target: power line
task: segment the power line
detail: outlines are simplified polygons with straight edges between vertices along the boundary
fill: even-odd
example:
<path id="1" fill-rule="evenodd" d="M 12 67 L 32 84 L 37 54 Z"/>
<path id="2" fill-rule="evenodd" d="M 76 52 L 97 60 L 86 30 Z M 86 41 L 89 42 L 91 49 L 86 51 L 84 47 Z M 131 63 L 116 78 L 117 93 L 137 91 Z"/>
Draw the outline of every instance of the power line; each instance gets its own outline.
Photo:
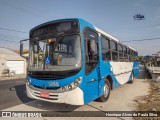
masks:
<path id="1" fill-rule="evenodd" d="M 24 39 L 24 37 L 16 36 L 11 35 L 7 34 L 0 34 L 0 38 L 15 39 Z"/>
<path id="2" fill-rule="evenodd" d="M 4 28 L 0 27 L 1 30 L 3 30 L 15 32 L 24 33 L 28 33 L 26 32 L 17 30 L 6 28 Z"/>
<path id="3" fill-rule="evenodd" d="M 7 40 L 16 42 L 24 39 L 18 39 L 6 38 L 0 37 L 0 40 Z"/>
<path id="4" fill-rule="evenodd" d="M 0 41 L 9 42 L 16 43 L 20 43 L 15 41 L 5 39 L 1 39 L 0 37 Z"/>
<path id="5" fill-rule="evenodd" d="M 11 7 L 18 10 L 22 12 L 28 13 L 30 16 L 31 14 L 40 18 L 47 19 L 49 19 L 45 17 L 40 14 L 38 14 L 33 11 L 29 11 L 30 9 L 29 10 L 25 9 L 23 8 L 25 8 L 24 5 L 22 5 L 18 7 L 13 4 L 4 3 L 9 7 Z"/>
<path id="6" fill-rule="evenodd" d="M 144 39 L 133 40 L 125 41 L 121 41 L 124 42 L 134 42 L 147 41 L 151 41 L 155 40 L 160 39 L 160 38 L 147 38 L 149 39 L 146 38 Z"/>
<path id="7" fill-rule="evenodd" d="M 8 43 L 4 43 L 6 44 L 0 45 L 0 46 L 5 47 L 10 47 L 10 46 L 14 47 L 18 47 L 18 46 L 14 44 L 15 45 Z"/>
<path id="8" fill-rule="evenodd" d="M 44 14 L 42 14 L 42 11 L 40 11 L 34 7 L 31 6 L 22 2 L 21 0 L 17 0 L 17 3 L 21 4 L 19 5 L 22 6 L 26 9 L 27 9 L 31 10 L 33 14 L 37 14 L 39 16 L 43 18 L 49 19 L 48 16 L 47 16 Z"/>
<path id="9" fill-rule="evenodd" d="M 19 41 L 23 39 L 25 38 L 17 38 L 19 37 L 15 38 L 11 36 L 1 36 L 0 34 L 0 40 L 7 40 L 16 41 L 14 42 Z"/>

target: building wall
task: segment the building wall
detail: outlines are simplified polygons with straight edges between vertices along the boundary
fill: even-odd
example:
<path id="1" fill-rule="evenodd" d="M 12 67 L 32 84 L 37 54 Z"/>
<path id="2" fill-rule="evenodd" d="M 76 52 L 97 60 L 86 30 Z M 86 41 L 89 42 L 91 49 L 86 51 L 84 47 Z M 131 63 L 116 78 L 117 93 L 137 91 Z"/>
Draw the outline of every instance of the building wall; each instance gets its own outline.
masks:
<path id="1" fill-rule="evenodd" d="M 26 74 L 26 59 L 23 58 L 18 54 L 12 51 L 9 51 L 7 48 L 6 51 L 7 51 L 5 55 L 5 51 L 4 53 L 5 49 L 3 48 L 3 53 L 0 53 L 0 77 L 2 74 L 3 70 L 7 68 L 6 63 L 6 61 L 11 60 L 9 61 L 18 60 L 19 61 L 20 60 L 24 61 L 24 74 Z M 0 48 L 0 52 L 1 50 L 2 48 Z"/>

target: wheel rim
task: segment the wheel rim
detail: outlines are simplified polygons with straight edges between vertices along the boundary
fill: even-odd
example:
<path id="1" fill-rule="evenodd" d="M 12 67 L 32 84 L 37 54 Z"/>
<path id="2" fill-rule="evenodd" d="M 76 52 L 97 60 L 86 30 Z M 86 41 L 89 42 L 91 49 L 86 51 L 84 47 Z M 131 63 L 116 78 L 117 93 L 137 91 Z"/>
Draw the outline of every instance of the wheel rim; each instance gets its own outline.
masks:
<path id="1" fill-rule="evenodd" d="M 104 89 L 104 97 L 107 97 L 109 93 L 109 87 L 105 82 Z"/>

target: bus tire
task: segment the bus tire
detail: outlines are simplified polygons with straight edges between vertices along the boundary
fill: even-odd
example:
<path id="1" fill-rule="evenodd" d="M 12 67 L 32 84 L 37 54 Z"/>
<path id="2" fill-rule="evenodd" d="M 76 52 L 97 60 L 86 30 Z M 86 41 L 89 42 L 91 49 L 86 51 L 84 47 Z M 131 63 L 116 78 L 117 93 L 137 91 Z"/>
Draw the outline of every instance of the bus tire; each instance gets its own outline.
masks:
<path id="1" fill-rule="evenodd" d="M 98 102 L 105 102 L 109 99 L 111 88 L 111 87 L 110 83 L 108 79 L 106 79 L 104 85 L 103 89 L 104 91 L 103 90 L 104 94 L 96 100 L 100 101 Z"/>
<path id="2" fill-rule="evenodd" d="M 127 82 L 131 84 L 134 82 L 134 73 L 132 72 L 131 76 L 131 80 L 129 81 Z"/>

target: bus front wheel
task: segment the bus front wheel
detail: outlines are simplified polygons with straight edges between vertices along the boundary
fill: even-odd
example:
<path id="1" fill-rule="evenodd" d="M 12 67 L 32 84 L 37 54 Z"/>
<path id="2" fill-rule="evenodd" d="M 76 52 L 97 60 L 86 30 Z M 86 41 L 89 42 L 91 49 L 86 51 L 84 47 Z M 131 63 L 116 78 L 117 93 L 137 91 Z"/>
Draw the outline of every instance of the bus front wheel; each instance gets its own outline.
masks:
<path id="1" fill-rule="evenodd" d="M 99 102 L 105 102 L 109 99 L 111 87 L 110 83 L 108 79 L 107 78 L 104 84 L 103 90 L 104 94 L 100 97 L 98 99 Z"/>

